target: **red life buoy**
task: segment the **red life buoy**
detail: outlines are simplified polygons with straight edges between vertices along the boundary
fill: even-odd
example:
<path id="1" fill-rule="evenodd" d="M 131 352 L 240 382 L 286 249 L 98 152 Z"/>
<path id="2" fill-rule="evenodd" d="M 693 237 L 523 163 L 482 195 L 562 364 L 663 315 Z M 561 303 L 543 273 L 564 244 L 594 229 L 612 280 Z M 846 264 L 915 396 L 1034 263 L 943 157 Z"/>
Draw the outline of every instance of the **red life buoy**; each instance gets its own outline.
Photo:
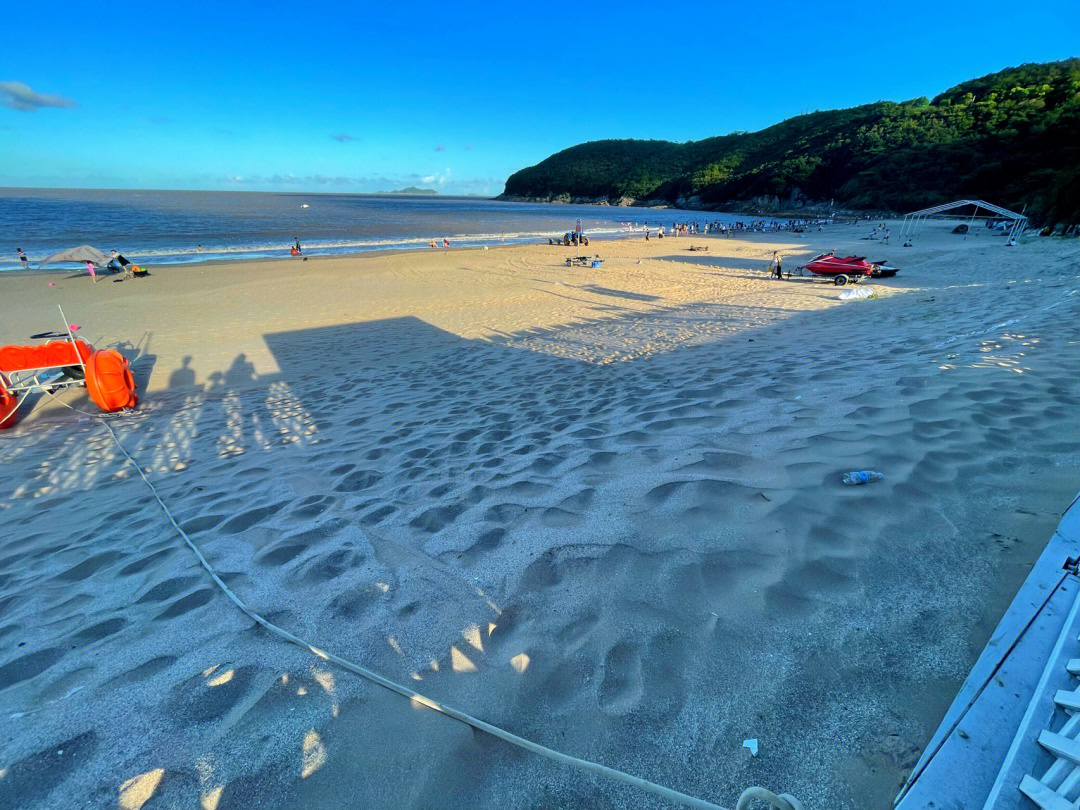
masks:
<path id="1" fill-rule="evenodd" d="M 17 417 L 17 399 L 14 394 L 8 392 L 4 386 L 0 383 L 0 429 L 9 428 L 15 424 Z"/>
<path id="2" fill-rule="evenodd" d="M 70 341 L 60 340 L 53 340 L 45 344 L 26 346 L 13 345 L 0 347 L 0 372 L 9 373 L 53 366 L 78 365 L 88 359 L 94 348 L 83 339 L 77 339 L 73 345 Z"/>
<path id="3" fill-rule="evenodd" d="M 28 348 L 32 349 L 31 362 L 33 367 L 38 368 L 43 368 L 53 364 L 53 351 L 49 344 L 41 344 Z"/>
<path id="4" fill-rule="evenodd" d="M 53 366 L 70 365 L 78 365 L 86 361 L 93 349 L 86 341 L 79 339 L 73 343 L 65 340 L 52 340 L 46 344 L 48 352 L 48 364 Z"/>
<path id="5" fill-rule="evenodd" d="M 135 384 L 127 360 L 117 351 L 110 349 L 92 351 L 86 363 L 86 385 L 90 398 L 104 411 L 113 412 L 128 408 L 134 408 L 138 401 Z"/>
<path id="6" fill-rule="evenodd" d="M 62 340 L 53 340 L 46 343 L 47 351 L 48 366 L 57 366 L 70 365 L 78 363 L 74 350 L 69 342 Z"/>
<path id="7" fill-rule="evenodd" d="M 88 359 L 90 355 L 94 350 L 92 346 L 86 341 L 78 338 L 75 342 L 76 350 L 82 363 L 85 363 Z"/>

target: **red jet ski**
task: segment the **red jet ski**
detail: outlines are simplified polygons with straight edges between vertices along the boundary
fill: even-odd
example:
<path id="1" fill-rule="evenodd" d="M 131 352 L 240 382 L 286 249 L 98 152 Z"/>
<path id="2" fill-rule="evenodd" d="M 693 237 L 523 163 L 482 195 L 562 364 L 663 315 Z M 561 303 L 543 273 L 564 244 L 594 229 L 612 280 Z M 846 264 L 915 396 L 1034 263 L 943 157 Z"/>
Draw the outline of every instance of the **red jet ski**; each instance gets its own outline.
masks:
<path id="1" fill-rule="evenodd" d="M 877 262 L 869 261 L 864 257 L 855 256 L 837 257 L 833 251 L 819 255 L 805 265 L 805 270 L 817 275 L 833 278 L 834 284 L 841 287 L 849 282 L 856 283 L 864 277 L 869 276 L 876 278 L 892 277 L 898 272 L 897 268 L 891 267 L 885 261 Z"/>

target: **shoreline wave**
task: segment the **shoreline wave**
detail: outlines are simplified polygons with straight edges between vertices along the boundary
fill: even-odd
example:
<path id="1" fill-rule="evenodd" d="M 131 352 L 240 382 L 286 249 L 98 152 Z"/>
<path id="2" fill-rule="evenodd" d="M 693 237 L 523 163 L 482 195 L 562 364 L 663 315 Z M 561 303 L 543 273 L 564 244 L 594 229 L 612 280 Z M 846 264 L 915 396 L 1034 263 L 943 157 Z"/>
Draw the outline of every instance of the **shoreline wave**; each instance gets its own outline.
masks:
<path id="1" fill-rule="evenodd" d="M 127 251 L 123 254 L 136 264 L 157 265 L 199 264 L 213 261 L 282 258 L 289 258 L 289 245 L 275 242 L 262 244 L 205 246 L 201 250 L 169 247 Z M 333 240 L 314 240 L 302 243 L 305 256 L 310 257 L 356 254 L 385 250 L 429 249 L 430 237 L 405 237 L 398 239 Z M 550 230 L 495 234 L 487 233 L 447 235 L 452 247 L 476 247 L 526 243 L 532 240 L 561 237 L 565 231 Z M 628 234 L 627 227 L 613 228 L 584 228 L 583 232 L 590 237 L 602 238 Z M 0 261 L 0 272 L 39 272 L 33 260 L 29 271 L 16 262 Z M 76 265 L 41 268 L 40 272 L 70 272 Z M 440 249 L 442 236 L 435 240 Z"/>

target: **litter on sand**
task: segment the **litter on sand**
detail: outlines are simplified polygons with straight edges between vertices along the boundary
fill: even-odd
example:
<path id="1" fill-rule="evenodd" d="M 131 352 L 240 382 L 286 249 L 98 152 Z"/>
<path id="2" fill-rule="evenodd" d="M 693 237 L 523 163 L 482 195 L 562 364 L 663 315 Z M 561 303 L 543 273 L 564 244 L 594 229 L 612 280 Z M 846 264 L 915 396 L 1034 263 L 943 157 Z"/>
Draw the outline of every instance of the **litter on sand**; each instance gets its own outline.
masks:
<path id="1" fill-rule="evenodd" d="M 843 475 L 843 483 L 847 485 L 861 485 L 878 481 L 883 480 L 884 476 L 882 473 L 874 471 L 853 471 Z"/>
<path id="2" fill-rule="evenodd" d="M 756 757 L 758 752 L 758 740 L 755 738 L 749 739 L 743 741 L 742 745 L 750 751 L 751 756 Z"/>
<path id="3" fill-rule="evenodd" d="M 847 290 L 839 294 L 839 300 L 845 301 L 854 300 L 864 300 L 872 298 L 876 295 L 875 291 L 867 288 Z"/>

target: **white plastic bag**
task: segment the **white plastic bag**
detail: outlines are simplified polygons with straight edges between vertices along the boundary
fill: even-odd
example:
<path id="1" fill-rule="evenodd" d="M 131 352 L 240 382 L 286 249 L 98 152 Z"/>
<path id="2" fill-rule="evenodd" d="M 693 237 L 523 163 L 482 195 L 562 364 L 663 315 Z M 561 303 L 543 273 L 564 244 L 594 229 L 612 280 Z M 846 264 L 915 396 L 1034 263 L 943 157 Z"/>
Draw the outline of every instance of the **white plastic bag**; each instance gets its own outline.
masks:
<path id="1" fill-rule="evenodd" d="M 840 293 L 839 300 L 845 301 L 856 300 L 863 300 L 872 298 L 876 292 L 871 289 L 865 288 L 861 288 L 859 289 L 851 289 Z"/>

